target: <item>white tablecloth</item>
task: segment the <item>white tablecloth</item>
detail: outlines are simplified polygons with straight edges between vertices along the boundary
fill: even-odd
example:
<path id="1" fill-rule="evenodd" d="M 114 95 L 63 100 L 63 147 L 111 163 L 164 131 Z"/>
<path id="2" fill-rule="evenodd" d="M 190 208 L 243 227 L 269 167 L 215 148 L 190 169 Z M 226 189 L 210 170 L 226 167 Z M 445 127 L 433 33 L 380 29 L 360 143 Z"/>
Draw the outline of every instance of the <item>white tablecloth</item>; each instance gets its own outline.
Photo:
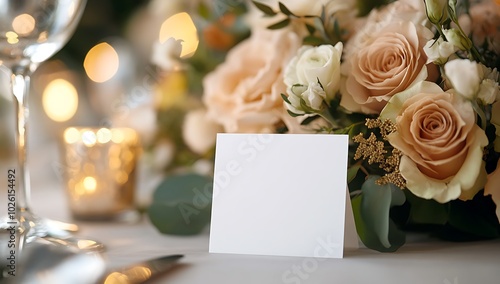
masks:
<path id="1" fill-rule="evenodd" d="M 197 236 L 183 237 L 162 235 L 153 227 L 145 216 L 140 222 L 133 224 L 76 222 L 80 227 L 79 235 L 99 240 L 107 246 L 105 256 L 111 267 L 118 267 L 154 257 L 170 254 L 185 254 L 180 266 L 160 279 L 155 283 L 399 283 L 425 283 L 448 284 L 485 283 L 500 284 L 500 240 L 462 243 L 445 242 L 416 236 L 396 253 L 380 253 L 364 248 L 347 254 L 344 259 L 319 260 L 312 258 L 255 256 L 246 255 L 208 254 L 209 232 Z M 71 221 L 69 216 L 64 194 L 60 185 L 37 183 L 33 195 L 33 207 L 35 212 L 42 216 L 64 221 Z"/>

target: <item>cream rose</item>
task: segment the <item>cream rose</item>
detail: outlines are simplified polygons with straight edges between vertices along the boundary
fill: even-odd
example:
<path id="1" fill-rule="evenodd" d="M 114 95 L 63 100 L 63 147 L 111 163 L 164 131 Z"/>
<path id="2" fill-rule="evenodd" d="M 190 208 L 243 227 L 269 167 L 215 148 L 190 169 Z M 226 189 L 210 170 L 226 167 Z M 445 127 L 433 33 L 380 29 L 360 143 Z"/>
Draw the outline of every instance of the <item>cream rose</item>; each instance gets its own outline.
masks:
<path id="1" fill-rule="evenodd" d="M 488 140 L 483 130 L 476 125 L 476 116 L 471 104 L 460 96 L 445 92 L 436 84 L 424 81 L 394 96 L 380 114 L 381 119 L 389 119 L 396 123 L 397 131 L 389 135 L 389 142 L 403 153 L 400 165 L 400 171 L 407 183 L 407 188 L 417 196 L 427 199 L 433 199 L 442 203 L 459 198 L 463 200 L 471 199 L 485 185 L 486 173 L 482 159 L 484 147 L 488 144 Z"/>
<path id="2" fill-rule="evenodd" d="M 276 31 L 264 30 L 254 30 L 250 38 L 242 42 L 231 50 L 228 54 L 225 62 L 221 64 L 204 78 L 203 83 L 204 91 L 203 100 L 207 108 L 209 117 L 218 123 L 223 125 L 226 132 L 275 132 L 275 124 L 283 121 L 290 122 L 282 117 L 289 115 L 284 110 L 281 94 L 286 92 L 286 87 L 283 81 L 283 71 L 286 65 L 295 54 L 301 44 L 300 37 L 286 29 Z"/>
<path id="3" fill-rule="evenodd" d="M 297 114 L 304 114 L 313 112 L 318 114 L 322 109 L 323 103 L 326 98 L 326 94 L 320 84 L 314 82 L 306 86 L 292 86 L 291 91 L 289 91 L 288 101 L 285 105 L 292 113 Z M 305 108 L 302 104 L 303 101 L 305 104 Z"/>
<path id="4" fill-rule="evenodd" d="M 499 74 L 496 69 L 491 69 L 479 63 L 466 59 L 456 59 L 446 63 L 444 67 L 445 75 L 448 81 L 447 83 L 453 87 L 456 92 L 468 99 L 478 99 L 484 103 L 482 104 L 492 104 L 500 93 L 498 81 L 499 79 Z"/>
<path id="5" fill-rule="evenodd" d="M 427 63 L 431 63 L 432 62 L 439 65 L 445 64 L 450 58 L 458 49 L 451 43 L 443 40 L 440 36 L 437 40 L 429 40 L 423 49 L 426 54 L 428 58 Z"/>
<path id="6" fill-rule="evenodd" d="M 422 26 L 407 21 L 405 22 L 396 22 L 389 24 L 378 33 L 370 35 L 370 39 L 355 52 L 345 58 L 343 73 L 347 76 L 341 91 L 342 95 L 341 105 L 351 111 L 372 114 L 378 114 L 394 94 L 405 90 L 416 83 L 427 79 L 434 80 L 435 72 L 428 72 L 428 68 L 435 68 L 434 64 L 426 66 L 427 58 L 422 48 L 433 36 L 432 32 Z"/>
<path id="7" fill-rule="evenodd" d="M 342 54 L 342 50 L 343 44 L 340 42 L 334 46 L 330 45 L 322 45 L 317 47 L 309 46 L 304 46 L 300 48 L 297 55 L 290 61 L 285 70 L 284 81 L 290 94 L 292 86 L 299 84 L 305 86 L 319 81 L 325 90 L 327 99 L 331 99 L 334 97 L 340 86 L 340 62 Z"/>

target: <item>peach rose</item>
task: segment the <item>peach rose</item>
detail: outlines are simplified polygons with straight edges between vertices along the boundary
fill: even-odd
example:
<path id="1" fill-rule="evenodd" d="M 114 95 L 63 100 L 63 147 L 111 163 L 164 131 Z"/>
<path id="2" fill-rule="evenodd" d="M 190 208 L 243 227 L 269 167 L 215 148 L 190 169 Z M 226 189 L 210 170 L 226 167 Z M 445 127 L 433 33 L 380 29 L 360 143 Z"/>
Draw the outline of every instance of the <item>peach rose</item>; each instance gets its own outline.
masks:
<path id="1" fill-rule="evenodd" d="M 365 19 L 358 19 L 354 25 L 354 34 L 345 45 L 344 52 L 345 58 L 350 57 L 352 53 L 356 52 L 361 48 L 367 45 L 367 43 L 373 39 L 373 35 L 378 34 L 385 29 L 388 24 L 395 22 L 409 21 L 417 25 L 427 26 L 429 23 L 425 10 L 424 2 L 420 0 L 399 0 L 389 4 L 380 9 L 373 9 Z"/>
<path id="2" fill-rule="evenodd" d="M 428 72 L 428 68 L 435 68 L 434 64 L 426 66 L 427 58 L 423 48 L 428 41 L 434 34 L 421 25 L 416 25 L 408 20 L 404 22 L 394 22 L 389 24 L 380 32 L 370 35 L 370 39 L 355 52 L 345 58 L 343 73 L 347 77 L 341 90 L 342 94 L 341 105 L 350 111 L 371 114 L 378 114 L 394 94 L 403 91 L 418 82 L 434 79 L 434 72 Z"/>
<path id="3" fill-rule="evenodd" d="M 381 119 L 389 119 L 396 123 L 397 131 L 389 135 L 389 142 L 403 153 L 400 164 L 400 171 L 407 183 L 407 187 L 414 195 L 427 199 L 433 199 L 442 203 L 459 198 L 463 200 L 471 199 L 484 186 L 486 179 L 486 172 L 484 168 L 483 149 L 489 143 L 485 133 L 476 123 L 476 116 L 471 104 L 461 96 L 445 92 L 436 84 L 426 81 L 417 84 L 405 91 L 397 94 L 391 99 L 380 115 Z"/>
<path id="4" fill-rule="evenodd" d="M 216 134 L 222 131 L 222 127 L 211 120 L 207 118 L 205 109 L 197 109 L 188 112 L 185 117 L 183 123 L 182 134 L 184 141 L 189 148 L 194 152 L 200 155 L 206 154 L 209 150 L 215 146 L 216 138 Z"/>
<path id="5" fill-rule="evenodd" d="M 295 54 L 301 44 L 301 39 L 295 34 L 286 29 L 274 31 L 258 29 L 253 31 L 251 37 L 234 47 L 228 54 L 225 62 L 221 64 L 204 78 L 203 83 L 204 91 L 203 100 L 207 108 L 209 117 L 223 126 L 226 132 L 275 132 L 275 125 L 286 120 L 286 124 L 289 120 L 283 118 L 288 115 L 285 110 L 281 94 L 286 92 L 286 87 L 283 81 L 283 71 L 287 63 Z"/>
<path id="6" fill-rule="evenodd" d="M 473 41 L 476 46 L 481 46 L 485 43 L 487 43 L 489 49 L 497 53 L 500 53 L 500 34 L 498 31 L 500 28 L 500 5 L 492 1 L 482 1 L 471 6 L 469 14 L 464 14 L 459 17 L 459 22 L 466 34 L 471 34 Z"/>

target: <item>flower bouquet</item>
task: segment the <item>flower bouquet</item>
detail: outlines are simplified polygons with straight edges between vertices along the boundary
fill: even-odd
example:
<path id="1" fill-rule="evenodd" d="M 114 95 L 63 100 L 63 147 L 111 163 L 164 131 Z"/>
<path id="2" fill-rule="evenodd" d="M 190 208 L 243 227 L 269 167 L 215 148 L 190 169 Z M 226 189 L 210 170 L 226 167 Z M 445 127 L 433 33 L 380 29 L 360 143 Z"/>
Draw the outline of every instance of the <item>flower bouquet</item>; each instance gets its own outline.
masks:
<path id="1" fill-rule="evenodd" d="M 235 15 L 231 11 L 221 14 L 218 19 L 232 17 L 243 18 L 251 34 L 247 37 L 240 37 L 224 50 L 220 64 L 213 64 L 201 77 L 203 114 L 198 121 L 218 125 L 226 132 L 309 133 L 348 134 L 351 138 L 348 181 L 358 233 L 365 246 L 381 251 L 393 251 L 404 244 L 406 230 L 426 231 L 448 240 L 469 240 L 500 237 L 500 167 L 497 171 L 500 152 L 500 92 L 499 84 L 500 50 L 500 4 L 498 0 L 468 1 L 447 0 L 351 1 L 330 0 L 310 1 L 293 0 L 279 2 L 262 0 L 258 2 L 231 1 L 246 8 Z M 227 34 L 229 39 L 235 39 L 223 20 L 218 26 L 218 35 Z M 205 32 L 202 41 L 210 42 Z M 187 138 L 188 147 L 195 140 Z M 187 60 L 188 65 L 193 67 L 193 60 Z M 210 151 L 208 146 L 198 152 Z M 189 126 L 184 132 L 193 132 Z"/>

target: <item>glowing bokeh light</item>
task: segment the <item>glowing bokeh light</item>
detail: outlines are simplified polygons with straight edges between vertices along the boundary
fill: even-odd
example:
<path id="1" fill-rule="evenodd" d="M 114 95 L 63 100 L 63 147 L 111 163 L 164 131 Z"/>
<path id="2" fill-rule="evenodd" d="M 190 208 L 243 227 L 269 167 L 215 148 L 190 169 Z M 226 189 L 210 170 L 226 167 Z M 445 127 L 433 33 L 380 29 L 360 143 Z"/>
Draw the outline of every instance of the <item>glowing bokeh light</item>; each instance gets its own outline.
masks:
<path id="1" fill-rule="evenodd" d="M 109 80 L 115 76 L 118 70 L 120 62 L 118 54 L 114 48 L 109 44 L 105 42 L 96 45 L 90 49 L 85 58 L 84 63 L 84 68 L 87 75 L 93 82 L 101 83 L 105 82 Z"/>
<path id="2" fill-rule="evenodd" d="M 97 186 L 97 182 L 95 178 L 93 177 L 88 176 L 83 179 L 83 185 L 86 191 L 86 192 L 90 193 L 95 192 Z"/>
<path id="3" fill-rule="evenodd" d="M 7 40 L 8 43 L 11 44 L 15 44 L 19 42 L 18 36 L 15 32 L 11 31 L 7 31 L 9 32 L 6 32 L 5 36 Z"/>
<path id="4" fill-rule="evenodd" d="M 75 143 L 80 140 L 80 133 L 76 128 L 72 127 L 67 129 L 66 129 L 64 133 L 64 139 L 67 143 L 71 144 Z"/>
<path id="5" fill-rule="evenodd" d="M 27 14 L 22 14 L 16 17 L 15 17 L 12 23 L 12 26 L 15 32 L 20 35 L 26 35 L 30 34 L 34 30 L 36 22 L 34 18 L 31 15 Z"/>
<path id="6" fill-rule="evenodd" d="M 43 91 L 42 100 L 43 109 L 49 118 L 57 122 L 63 122 L 68 120 L 72 118 L 76 112 L 78 107 L 78 93 L 75 87 L 69 82 L 63 79 L 55 79 L 48 84 Z"/>
<path id="7" fill-rule="evenodd" d="M 196 27 L 190 16 L 186 12 L 182 12 L 169 17 L 162 25 L 160 31 L 159 39 L 162 44 L 170 38 L 173 38 L 177 40 L 182 40 L 182 48 L 181 57 L 184 58 L 192 56 L 195 52 L 198 46 L 199 42 Z"/>

